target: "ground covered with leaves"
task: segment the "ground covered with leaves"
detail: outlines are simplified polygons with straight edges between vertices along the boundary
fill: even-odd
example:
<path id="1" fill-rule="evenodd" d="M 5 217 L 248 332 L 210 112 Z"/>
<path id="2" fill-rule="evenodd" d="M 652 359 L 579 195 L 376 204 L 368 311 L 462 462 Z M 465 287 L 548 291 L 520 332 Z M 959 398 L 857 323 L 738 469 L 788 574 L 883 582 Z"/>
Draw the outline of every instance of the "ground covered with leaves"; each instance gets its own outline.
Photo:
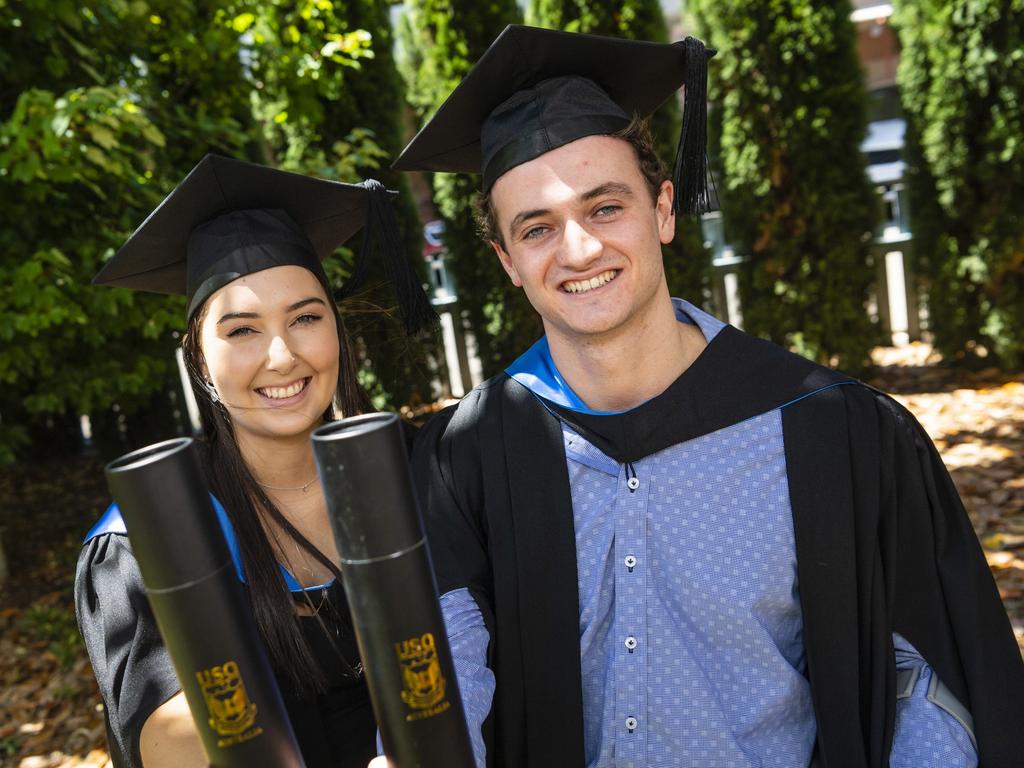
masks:
<path id="1" fill-rule="evenodd" d="M 98 692 L 75 624 L 71 591 L 75 563 L 82 537 L 108 502 L 99 460 L 85 456 L 66 462 L 16 467 L 0 473 L 0 531 L 9 573 L 0 597 L 0 766 L 14 768 L 63 768 L 108 765 Z M 992 370 L 969 373 L 935 365 L 926 345 L 878 350 L 878 368 L 873 384 L 892 393 L 915 413 L 938 446 L 968 509 L 1012 621 L 1018 642 L 1024 651 L 1024 373 L 1009 375 Z"/>

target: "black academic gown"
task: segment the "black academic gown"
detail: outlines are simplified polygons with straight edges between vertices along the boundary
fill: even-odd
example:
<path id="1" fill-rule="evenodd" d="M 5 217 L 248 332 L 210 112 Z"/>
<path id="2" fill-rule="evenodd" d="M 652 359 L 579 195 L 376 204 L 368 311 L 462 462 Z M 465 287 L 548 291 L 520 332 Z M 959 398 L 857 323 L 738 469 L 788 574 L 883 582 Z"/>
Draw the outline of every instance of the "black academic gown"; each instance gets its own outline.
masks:
<path id="1" fill-rule="evenodd" d="M 487 660 L 497 679 L 496 697 L 485 727 L 489 765 L 513 768 L 584 765 L 576 553 L 570 492 L 559 417 L 619 461 L 630 461 L 781 407 L 808 673 L 818 727 L 814 765 L 832 768 L 886 767 L 893 736 L 897 692 L 892 632 L 906 636 L 973 716 L 981 768 L 1024 766 L 1024 665 L 980 546 L 939 455 L 912 415 L 886 395 L 727 326 L 665 394 L 618 416 L 580 416 L 543 401 L 504 373 L 484 383 L 421 430 L 412 462 L 441 593 L 467 587 L 478 602 L 491 637 Z"/>
<path id="2" fill-rule="evenodd" d="M 126 534 L 104 533 L 88 540 L 79 557 L 75 588 L 78 621 L 103 699 L 110 755 L 115 768 L 140 768 L 139 737 L 147 717 L 181 688 L 144 591 L 143 582 Z M 350 622 L 339 619 L 349 613 L 342 586 L 336 581 L 322 596 L 318 590 L 308 593 L 323 625 L 314 616 L 300 616 L 300 624 L 313 653 L 325 673 L 326 692 L 318 694 L 296 692 L 280 675 L 278 681 L 292 725 L 308 768 L 364 768 L 376 753 L 376 725 Z"/>

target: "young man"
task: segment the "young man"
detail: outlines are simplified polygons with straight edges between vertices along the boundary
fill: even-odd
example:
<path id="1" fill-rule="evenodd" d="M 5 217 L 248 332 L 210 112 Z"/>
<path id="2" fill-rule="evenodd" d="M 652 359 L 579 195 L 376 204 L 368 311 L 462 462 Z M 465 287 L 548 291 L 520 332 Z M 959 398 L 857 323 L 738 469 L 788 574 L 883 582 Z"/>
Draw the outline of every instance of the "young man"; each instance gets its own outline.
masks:
<path id="1" fill-rule="evenodd" d="M 1024 749 L 1024 666 L 977 540 L 938 455 L 911 415 L 883 394 L 728 326 L 686 302 L 669 298 L 660 249 L 673 238 L 678 194 L 699 210 L 703 197 L 703 90 L 707 54 L 697 41 L 662 46 L 510 26 L 395 163 L 401 169 L 483 171 L 483 228 L 504 269 L 541 315 L 546 335 L 506 370 L 431 422 L 419 439 L 414 466 L 477 762 L 506 766 L 925 766 L 1019 766 Z M 671 182 L 660 171 L 645 129 L 632 118 L 652 111 L 687 80 L 682 147 Z"/>

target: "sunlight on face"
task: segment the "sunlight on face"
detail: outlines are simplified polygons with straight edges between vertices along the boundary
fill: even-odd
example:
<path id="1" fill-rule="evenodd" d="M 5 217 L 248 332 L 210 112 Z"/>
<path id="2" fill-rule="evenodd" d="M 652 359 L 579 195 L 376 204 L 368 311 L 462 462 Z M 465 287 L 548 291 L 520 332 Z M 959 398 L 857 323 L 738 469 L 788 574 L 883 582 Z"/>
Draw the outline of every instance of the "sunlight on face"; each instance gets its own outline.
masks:
<path id="1" fill-rule="evenodd" d="M 506 247 L 494 247 L 513 284 L 523 288 L 531 304 L 542 317 L 547 335 L 575 343 L 643 327 L 646 317 L 667 294 L 661 248 L 673 239 L 675 222 L 671 207 L 672 183 L 664 182 L 656 200 L 652 201 L 634 149 L 624 140 L 608 136 L 589 136 L 553 150 L 508 171 L 492 186 L 491 195 Z"/>
<path id="2" fill-rule="evenodd" d="M 238 437 L 282 438 L 308 434 L 321 423 L 322 415 L 332 403 L 338 383 L 340 349 L 336 323 L 323 288 L 311 271 L 297 266 L 280 266 L 243 276 L 214 293 L 207 302 L 201 326 L 201 348 L 204 360 L 204 373 L 227 408 Z"/>

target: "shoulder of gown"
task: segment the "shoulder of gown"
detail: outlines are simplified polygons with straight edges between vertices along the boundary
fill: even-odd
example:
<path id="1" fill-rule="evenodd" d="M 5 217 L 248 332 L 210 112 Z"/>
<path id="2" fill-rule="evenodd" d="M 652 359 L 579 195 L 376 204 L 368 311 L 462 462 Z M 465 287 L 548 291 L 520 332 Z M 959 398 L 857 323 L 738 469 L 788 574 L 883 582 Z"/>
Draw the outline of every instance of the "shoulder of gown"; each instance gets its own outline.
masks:
<path id="1" fill-rule="evenodd" d="M 146 719 L 162 704 L 177 693 L 181 687 L 164 644 L 146 596 L 140 572 L 127 537 L 118 533 L 101 533 L 87 540 L 78 558 L 74 590 L 78 625 L 91 661 L 104 703 L 109 739 L 114 765 L 140 766 L 139 737 Z"/>

